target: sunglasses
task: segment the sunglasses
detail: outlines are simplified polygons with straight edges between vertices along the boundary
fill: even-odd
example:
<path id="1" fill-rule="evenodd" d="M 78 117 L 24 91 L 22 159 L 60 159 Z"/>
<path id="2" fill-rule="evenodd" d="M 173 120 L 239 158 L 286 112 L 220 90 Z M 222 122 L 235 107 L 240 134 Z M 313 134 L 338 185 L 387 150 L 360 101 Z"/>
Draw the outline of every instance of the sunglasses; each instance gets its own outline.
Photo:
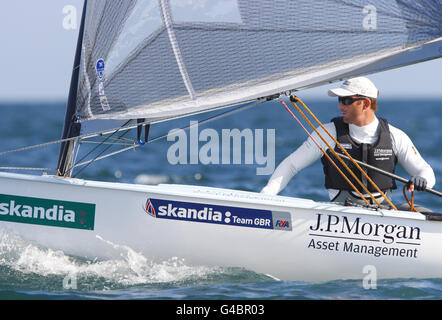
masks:
<path id="1" fill-rule="evenodd" d="M 338 101 L 344 105 L 346 105 L 347 106 L 352 104 L 356 101 L 368 99 L 365 97 L 354 97 L 356 98 L 350 97 L 338 97 Z"/>

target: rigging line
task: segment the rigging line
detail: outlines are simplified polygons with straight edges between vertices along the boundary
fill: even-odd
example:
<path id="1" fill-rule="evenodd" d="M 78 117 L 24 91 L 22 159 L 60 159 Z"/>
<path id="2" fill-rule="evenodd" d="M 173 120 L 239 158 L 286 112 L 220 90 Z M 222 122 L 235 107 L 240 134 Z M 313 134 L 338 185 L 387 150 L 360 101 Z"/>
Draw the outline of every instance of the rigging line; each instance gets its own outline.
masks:
<path id="1" fill-rule="evenodd" d="M 329 149 L 345 168 L 347 170 L 363 189 L 379 207 L 381 207 L 380 203 L 376 200 L 376 198 L 372 195 L 364 184 L 359 180 L 355 174 L 336 153 L 334 150 L 326 140 L 317 130 L 315 127 L 306 116 L 302 111 L 296 104 L 296 103 L 291 100 L 291 102 L 293 105 L 314 130 L 327 146 Z M 327 132 L 328 132 L 324 127 L 322 128 Z M 339 143 L 335 140 L 334 140 L 337 144 Z M 290 98 L 294 97 L 295 98 L 297 98 L 296 97 L 292 96 Z M 329 133 L 330 137 L 333 137 L 330 135 Z"/>
<path id="2" fill-rule="evenodd" d="M 99 154 L 83 167 L 74 175 L 73 176 L 74 178 L 85 169 L 93 162 L 94 162 L 104 153 L 111 147 L 113 146 L 111 145 L 110 145 L 105 148 Z M 122 133 L 120 137 L 122 137 L 128 133 L 130 131 L 126 131 Z M 74 165 L 67 171 L 69 171 L 73 170 L 76 166 Z M 79 161 L 81 161 L 86 157 L 84 157 Z M 94 148 L 95 150 L 98 146 Z M 90 154 L 90 153 L 91 152 L 87 153 Z M 130 148 L 132 148 L 131 146 Z"/>
<path id="3" fill-rule="evenodd" d="M 96 137 L 87 138 L 91 140 L 88 140 L 84 139 L 79 142 L 82 143 L 88 143 L 92 144 L 97 143 L 110 144 L 129 145 L 133 145 L 131 144 L 135 141 L 133 139 L 127 138 L 109 137 L 109 142 L 105 142 L 101 140 L 100 141 L 96 140 L 92 140 L 92 139 Z"/>
<path id="4" fill-rule="evenodd" d="M 232 110 L 224 112 L 197 123 L 200 125 L 208 123 L 234 114 L 257 106 L 267 101 L 264 100 L 253 102 L 244 106 L 240 106 Z M 75 137 L 63 139 L 26 147 L 24 147 L 9 151 L 1 152 L 0 156 L 16 152 L 24 151 L 32 149 L 77 139 L 84 139 L 95 136 L 100 134 L 100 132 L 96 132 L 96 133 Z M 114 155 L 126 151 L 139 147 L 139 145 L 137 144 L 108 154 L 106 155 L 97 157 L 91 160 L 75 164 L 68 170 L 72 170 L 77 167 L 88 164 L 94 161 L 100 160 Z M 122 136 L 115 138 L 111 138 L 116 132 L 124 130 L 127 132 L 131 129 L 136 128 L 137 126 L 149 123 L 148 121 L 129 127 L 122 127 L 132 120 L 129 120 L 122 126 L 112 133 L 107 139 L 113 139 L 118 140 L 118 139 L 131 141 L 131 140 Z M 10 167 L 0 167 L 0 169 L 7 170 L 32 170 L 30 169 L 41 170 L 56 171 L 56 169 L 46 168 L 32 168 Z M 172 131 L 167 134 L 150 139 L 148 143 L 165 138 L 175 131 Z M 181 130 L 188 130 L 194 126 L 191 125 L 181 128 Z M 107 149 L 100 153 L 101 155 Z"/>
<path id="5" fill-rule="evenodd" d="M 2 156 L 13 153 L 18 152 L 25 151 L 37 148 L 48 146 L 53 144 L 57 144 L 65 142 L 68 142 L 76 139 L 80 139 L 80 140 L 84 139 L 91 138 L 105 134 L 110 134 L 116 131 L 120 130 L 128 130 L 138 127 L 136 126 L 130 126 L 132 127 L 121 128 L 123 127 L 115 128 L 110 130 L 94 132 L 94 133 L 87 134 L 80 136 L 56 140 L 35 145 L 28 146 L 2 152 L 0 152 L 0 156 Z M 127 123 L 131 121 L 130 119 Z"/>
<path id="6" fill-rule="evenodd" d="M 57 140 L 39 144 L 25 147 L 23 147 L 12 150 L 1 152 L 0 151 L 0 156 L 3 156 L 12 153 L 18 152 L 25 151 L 41 147 L 49 146 L 49 145 L 62 143 L 77 139 L 84 139 L 94 137 L 101 134 L 98 131 L 97 133 L 74 137 L 62 139 Z M 116 130 L 118 129 L 113 129 Z"/>
<path id="7" fill-rule="evenodd" d="M 348 153 L 343 147 L 330 133 L 317 118 L 311 111 L 298 97 L 294 96 L 293 96 L 296 100 L 300 102 L 303 106 L 316 121 L 325 131 L 333 140 L 336 144 L 346 155 L 350 160 L 365 177 L 372 185 L 382 196 L 388 203 L 391 207 L 397 210 L 397 209 L 394 205 L 389 199 L 380 189 L 368 175 L 357 163 Z M 345 162 L 341 159 L 339 160 L 343 163 Z M 372 196 L 370 192 L 367 193 L 371 196 Z M 337 154 L 334 155 L 340 158 Z M 295 106 L 296 104 L 292 102 Z"/>
<path id="8" fill-rule="evenodd" d="M 101 160 L 114 155 L 137 148 L 138 147 L 140 147 L 140 145 L 134 143 L 134 145 L 126 148 L 123 148 L 119 150 L 106 154 L 84 162 L 75 164 L 72 169 L 80 166 L 87 165 L 95 161 Z M 77 176 L 79 172 L 76 172 L 78 173 L 74 176 Z"/>
<path id="9" fill-rule="evenodd" d="M 403 188 L 403 195 L 408 204 L 410 208 L 410 211 L 416 212 L 420 212 L 414 207 L 414 191 L 411 191 L 411 202 L 408 198 L 406 194 L 406 191 L 407 185 L 404 185 Z"/>
<path id="10" fill-rule="evenodd" d="M 112 138 L 109 140 L 120 141 L 118 142 L 123 141 L 127 141 L 131 143 L 133 142 L 133 139 L 126 138 L 122 137 L 124 138 Z"/>
<path id="11" fill-rule="evenodd" d="M 119 132 L 121 128 L 122 128 L 130 122 L 130 120 L 126 121 L 119 129 L 115 131 L 110 135 L 105 138 L 102 142 L 93 148 L 80 159 L 79 161 L 82 161 L 93 152 L 98 148 L 104 143 L 111 138 L 117 133 Z M 73 169 L 72 165 L 71 168 L 70 168 L 66 171 L 69 172 Z M 119 136 L 122 137 L 127 133 L 130 131 L 126 131 L 123 135 Z M 103 152 L 107 150 L 108 148 L 112 146 L 113 145 L 111 145 L 106 148 L 105 149 Z M 101 155 L 102 153 L 98 154 Z"/>
<path id="12" fill-rule="evenodd" d="M 238 107 L 233 110 L 227 111 L 197 123 L 197 124 L 187 126 L 180 129 L 173 130 L 166 134 L 148 140 L 148 144 L 149 143 L 166 138 L 170 134 L 172 134 L 178 130 L 188 130 L 194 126 L 208 123 L 231 115 L 240 112 L 257 106 L 265 102 L 264 100 L 262 101 L 258 101 L 244 106 Z M 140 147 L 140 145 L 134 143 L 134 145 L 109 153 L 81 163 L 74 164 L 72 169 L 83 165 L 87 165 L 95 161 L 101 160 L 114 155 Z M 122 139 L 123 137 L 121 136 L 116 139 Z M 106 148 L 101 154 L 107 150 Z M 138 124 L 142 125 L 143 123 Z"/>
<path id="13" fill-rule="evenodd" d="M 73 163 L 75 163 L 77 160 L 79 153 L 81 145 L 79 142 L 76 146 L 76 148 L 74 150 L 75 154 L 74 152 L 74 156 L 72 162 Z"/>
<path id="14" fill-rule="evenodd" d="M 261 100 L 251 102 L 245 105 L 241 105 L 231 110 L 225 111 L 219 114 L 206 119 L 197 123 L 203 124 L 229 116 L 239 112 L 245 111 L 249 109 L 257 106 L 262 104 L 267 101 L 263 99 L 259 99 Z M 97 132 L 82 136 L 78 137 L 81 139 L 91 138 L 103 134 L 109 134 L 113 130 L 129 130 L 134 129 L 140 126 L 148 124 L 155 124 L 149 120 L 129 126 L 125 125 L 132 120 L 129 120 L 128 122 L 119 128 L 116 128 L 100 132 Z M 160 136 L 149 140 L 149 142 L 157 140 L 163 138 L 167 136 L 167 135 Z M 127 138 L 118 137 L 113 139 L 119 140 L 123 140 L 134 141 Z M 191 127 L 183 127 L 182 130 L 186 130 Z M 178 118 L 172 118 L 169 120 L 175 120 Z M 180 130 L 179 128 L 175 130 Z M 186 115 L 186 117 L 190 115 Z"/>
<path id="15" fill-rule="evenodd" d="M 80 139 L 90 138 L 106 134 L 109 134 L 114 131 L 119 129 L 124 130 L 130 130 L 146 124 L 155 124 L 161 122 L 174 120 L 178 119 L 192 116 L 203 112 L 194 113 L 186 114 L 181 116 L 164 119 L 164 118 L 154 121 L 148 120 L 133 125 L 127 126 L 123 128 L 122 127 L 105 130 L 79 136 Z M 226 111 L 220 114 L 221 115 L 235 112 L 235 110 L 242 111 L 266 102 L 263 98 L 252 100 L 249 104 L 245 105 L 242 104 L 234 109 L 230 111 Z M 214 111 L 213 109 L 208 111 Z M 231 108 L 231 106 L 227 108 Z M 2 155 L 0 152 L 0 156 Z"/>
<path id="16" fill-rule="evenodd" d="M 246 110 L 257 106 L 267 101 L 258 101 L 248 105 L 235 108 L 234 110 L 227 111 L 201 121 L 198 121 L 197 124 L 191 125 L 170 131 L 168 134 L 157 137 L 150 140 L 149 142 L 152 142 L 159 139 L 167 137 L 167 135 L 172 134 L 180 130 L 187 130 L 197 125 L 203 125 L 210 122 L 221 119 L 228 116 L 232 115 L 236 113 L 241 112 Z"/>
<path id="17" fill-rule="evenodd" d="M 23 167 L 0 167 L 0 170 L 21 170 L 38 171 L 55 171 L 58 169 L 50 168 L 41 168 Z"/>
<path id="18" fill-rule="evenodd" d="M 294 101 L 299 101 L 302 105 L 321 127 L 344 153 L 356 167 L 367 179 L 372 185 L 382 196 L 395 211 L 397 208 L 379 188 L 368 175 L 356 162 L 348 153 L 343 147 L 331 134 L 323 125 L 319 120 L 303 102 L 297 97 L 292 95 L 290 99 L 292 103 L 298 110 L 302 115 L 303 113 L 299 108 Z M 379 202 L 375 198 L 368 190 L 362 182 L 358 179 L 354 175 L 351 170 L 347 169 L 361 186 L 362 186 L 364 190 L 375 202 L 379 206 L 381 206 Z M 329 146 L 330 149 L 342 164 L 346 166 L 342 158 L 338 156 L 334 150 Z M 311 124 L 312 128 L 316 131 L 313 124 Z M 304 116 L 310 124 L 310 122 L 304 114 Z"/>
<path id="19" fill-rule="evenodd" d="M 76 139 L 80 137 L 72 137 L 70 138 L 62 139 L 48 142 L 30 146 L 24 147 L 19 148 L 17 149 L 6 151 L 0 153 L 0 156 L 6 155 L 12 153 L 18 152 L 25 151 L 41 147 L 50 146 L 48 145 L 56 144 L 64 142 L 67 142 Z"/>
<path id="20" fill-rule="evenodd" d="M 284 106 L 287 110 L 295 119 L 306 132 L 307 134 L 321 151 L 327 158 L 336 168 L 338 171 L 342 176 L 358 194 L 365 203 L 370 206 L 370 204 L 368 201 L 349 179 L 336 164 L 327 153 L 320 145 L 304 126 L 301 122 L 296 116 L 288 107 L 282 99 L 280 101 Z"/>
<path id="21" fill-rule="evenodd" d="M 128 146 L 133 144 L 133 141 L 124 143 L 122 142 L 109 142 L 95 141 L 91 141 L 83 140 L 85 141 L 81 141 L 81 143 L 93 144 L 97 144 L 110 145 L 110 144 L 115 145 L 119 145 Z"/>
<path id="22" fill-rule="evenodd" d="M 91 133 L 74 137 L 62 139 L 24 147 L 22 147 L 8 151 L 0 152 L 0 156 L 2 156 L 13 153 L 18 152 L 25 151 L 33 149 L 47 146 L 60 143 L 66 142 L 77 139 L 81 140 L 115 132 L 115 131 L 130 130 L 142 125 L 152 123 L 148 121 L 146 121 L 135 125 L 129 126 L 122 128 L 122 126 L 115 128 Z M 225 112 L 213 117 L 214 119 L 221 118 L 233 114 L 237 112 L 244 111 L 248 109 L 259 105 L 267 101 L 261 100 L 252 102 L 248 105 L 236 107 L 235 109 Z M 127 123 L 131 121 L 130 119 Z M 130 139 L 124 138 L 128 140 Z"/>

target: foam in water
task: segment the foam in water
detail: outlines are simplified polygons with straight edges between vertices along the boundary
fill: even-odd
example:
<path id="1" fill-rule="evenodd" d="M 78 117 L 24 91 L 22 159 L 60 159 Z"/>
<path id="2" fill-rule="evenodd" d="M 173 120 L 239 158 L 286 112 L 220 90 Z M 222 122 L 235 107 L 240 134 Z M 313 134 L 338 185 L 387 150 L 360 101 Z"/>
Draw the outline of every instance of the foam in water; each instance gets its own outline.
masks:
<path id="1" fill-rule="evenodd" d="M 25 274 L 32 274 L 42 276 L 68 276 L 75 279 L 86 278 L 100 278 L 108 283 L 126 286 L 145 284 L 165 283 L 185 281 L 206 277 L 221 272 L 221 267 L 187 266 L 183 260 L 175 257 L 159 263 L 154 263 L 144 256 L 128 247 L 112 243 L 99 237 L 98 238 L 111 246 L 120 253 L 120 259 L 116 259 L 100 261 L 89 261 L 70 256 L 63 252 L 40 246 L 26 240 L 15 234 L 0 228 L 0 265 Z"/>

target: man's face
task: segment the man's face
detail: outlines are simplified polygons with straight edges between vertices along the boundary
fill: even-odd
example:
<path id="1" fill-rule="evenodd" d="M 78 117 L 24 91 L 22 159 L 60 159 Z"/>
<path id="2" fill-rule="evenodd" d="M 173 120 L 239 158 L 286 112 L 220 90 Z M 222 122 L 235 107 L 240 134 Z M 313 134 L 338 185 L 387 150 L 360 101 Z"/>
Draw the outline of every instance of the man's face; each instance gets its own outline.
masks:
<path id="1" fill-rule="evenodd" d="M 342 115 L 344 123 L 351 124 L 358 124 L 363 119 L 364 115 L 364 105 L 368 99 L 356 96 L 349 96 L 347 97 L 339 97 L 339 103 L 338 108 Z M 353 100 L 357 98 L 359 100 Z"/>

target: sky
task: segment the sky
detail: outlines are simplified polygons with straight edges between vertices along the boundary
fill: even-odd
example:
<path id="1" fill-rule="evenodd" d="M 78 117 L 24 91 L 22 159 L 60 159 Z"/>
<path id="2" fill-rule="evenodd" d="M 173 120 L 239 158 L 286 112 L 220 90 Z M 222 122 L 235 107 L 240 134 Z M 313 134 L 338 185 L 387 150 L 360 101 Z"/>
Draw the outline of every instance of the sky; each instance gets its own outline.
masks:
<path id="1" fill-rule="evenodd" d="M 0 101 L 29 101 L 66 100 L 68 94 L 81 13 L 83 0 L 16 0 L 12 1 L 0 1 Z M 386 98 L 407 97 L 421 98 L 428 97 L 442 99 L 442 58 L 422 63 L 380 73 L 368 76 L 380 90 L 381 96 Z M 62 11 L 72 5 L 77 10 L 77 29 L 65 29 L 67 13 Z M 333 84 L 303 91 L 304 97 L 327 98 L 327 89 L 337 85 Z"/>

